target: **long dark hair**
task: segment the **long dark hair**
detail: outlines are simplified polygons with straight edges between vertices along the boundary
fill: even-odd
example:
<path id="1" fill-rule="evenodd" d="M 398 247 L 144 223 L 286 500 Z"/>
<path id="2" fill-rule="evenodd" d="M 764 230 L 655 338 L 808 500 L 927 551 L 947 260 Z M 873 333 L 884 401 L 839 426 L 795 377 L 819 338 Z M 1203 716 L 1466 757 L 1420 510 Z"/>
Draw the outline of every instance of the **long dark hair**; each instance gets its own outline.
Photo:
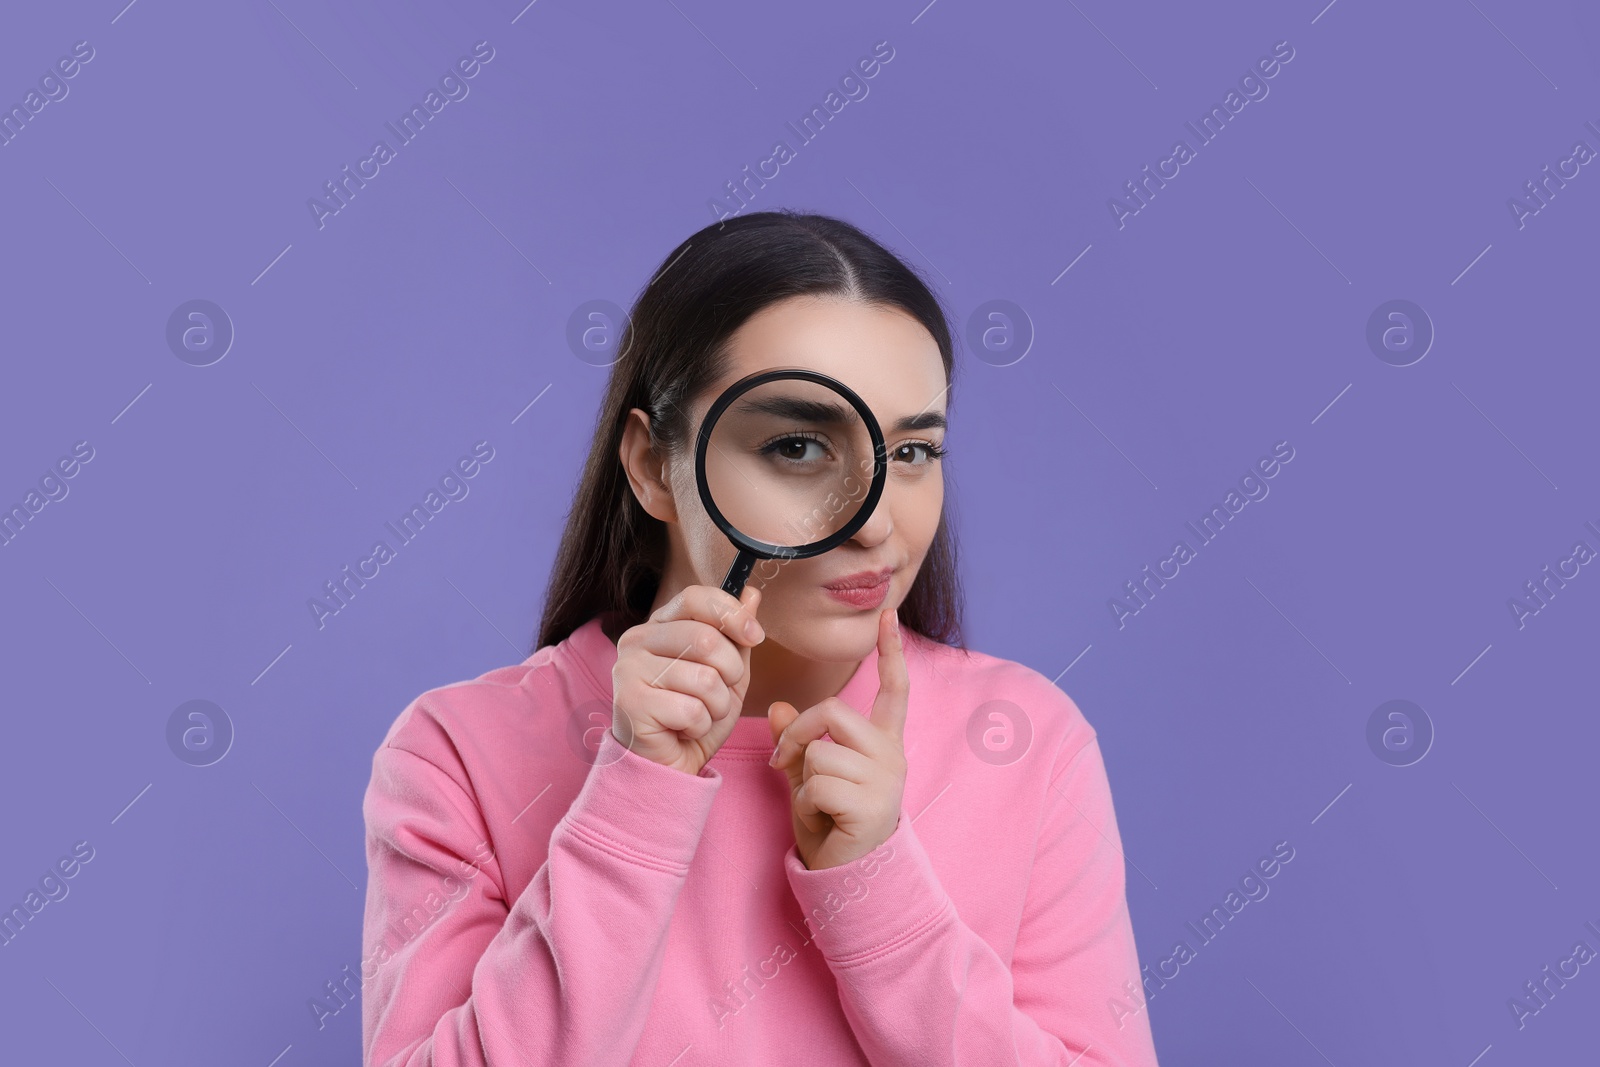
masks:
<path id="1" fill-rule="evenodd" d="M 560 642 L 595 615 L 608 614 L 622 630 L 648 619 L 669 550 L 665 524 L 645 512 L 634 495 L 618 455 L 628 410 L 638 407 L 650 416 L 652 446 L 665 453 L 682 453 L 690 433 L 685 409 L 727 370 L 729 336 L 762 308 L 793 296 L 826 294 L 902 310 L 921 323 L 938 344 L 949 384 L 955 371 L 951 335 L 940 301 L 914 270 L 857 227 L 829 216 L 783 210 L 747 214 L 706 226 L 672 251 L 636 300 L 622 335 L 594 430 L 590 451 L 571 505 L 553 568 L 534 650 Z M 946 506 L 930 546 L 899 613 L 902 626 L 944 644 L 964 648 L 961 602 L 947 473 Z"/>

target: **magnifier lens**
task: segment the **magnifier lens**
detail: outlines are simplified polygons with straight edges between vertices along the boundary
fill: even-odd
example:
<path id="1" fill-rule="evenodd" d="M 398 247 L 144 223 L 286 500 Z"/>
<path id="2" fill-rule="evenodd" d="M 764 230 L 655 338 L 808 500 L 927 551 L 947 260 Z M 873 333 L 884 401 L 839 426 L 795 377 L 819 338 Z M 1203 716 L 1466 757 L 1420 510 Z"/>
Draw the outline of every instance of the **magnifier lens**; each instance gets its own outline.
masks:
<path id="1" fill-rule="evenodd" d="M 874 451 L 869 431 L 856 409 L 842 395 L 823 384 L 797 379 L 778 379 L 747 390 L 720 414 L 711 431 L 705 461 L 706 483 L 713 501 L 731 525 L 746 536 L 775 546 L 796 547 L 819 541 L 843 528 L 862 507 L 874 475 Z"/>

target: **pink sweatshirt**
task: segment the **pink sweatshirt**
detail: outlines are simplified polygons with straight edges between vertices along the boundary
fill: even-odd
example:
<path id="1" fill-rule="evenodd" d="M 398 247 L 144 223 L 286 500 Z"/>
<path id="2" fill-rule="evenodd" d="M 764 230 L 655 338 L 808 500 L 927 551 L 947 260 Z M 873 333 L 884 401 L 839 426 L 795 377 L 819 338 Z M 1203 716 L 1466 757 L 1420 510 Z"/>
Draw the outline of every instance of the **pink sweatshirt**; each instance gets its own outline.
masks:
<path id="1" fill-rule="evenodd" d="M 423 693 L 398 716 L 375 754 L 364 806 L 368 866 L 361 978 L 364 1064 L 454 1067 L 776 1065 L 1157 1067 L 1125 893 L 1125 866 L 1106 773 L 1094 731 L 1071 699 L 1039 673 L 1012 661 L 954 649 L 905 630 L 910 692 L 904 735 L 909 767 L 899 824 L 879 850 L 849 865 L 807 871 L 793 842 L 786 777 L 766 764 L 772 748 L 767 718 L 747 715 L 697 776 L 658 764 L 622 747 L 610 732 L 614 645 L 594 618 L 561 643 L 541 649 L 523 663 Z M 877 691 L 877 650 L 870 652 L 839 696 L 866 715 Z"/>

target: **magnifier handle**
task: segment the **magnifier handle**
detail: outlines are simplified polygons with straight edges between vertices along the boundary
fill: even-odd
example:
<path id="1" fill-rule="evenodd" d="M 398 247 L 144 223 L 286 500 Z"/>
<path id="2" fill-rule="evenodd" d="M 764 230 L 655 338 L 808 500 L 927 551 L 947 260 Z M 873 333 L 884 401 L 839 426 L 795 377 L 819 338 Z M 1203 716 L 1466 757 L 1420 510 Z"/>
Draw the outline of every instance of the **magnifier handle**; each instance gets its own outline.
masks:
<path id="1" fill-rule="evenodd" d="M 747 552 L 740 550 L 722 583 L 722 589 L 736 598 L 740 596 L 757 557 Z"/>

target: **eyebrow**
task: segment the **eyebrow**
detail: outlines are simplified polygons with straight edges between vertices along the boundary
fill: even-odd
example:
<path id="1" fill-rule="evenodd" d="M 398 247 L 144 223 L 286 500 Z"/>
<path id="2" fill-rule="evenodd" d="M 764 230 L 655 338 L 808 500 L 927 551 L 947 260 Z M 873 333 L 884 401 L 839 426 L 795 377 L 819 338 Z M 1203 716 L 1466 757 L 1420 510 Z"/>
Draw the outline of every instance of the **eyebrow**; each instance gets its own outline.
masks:
<path id="1" fill-rule="evenodd" d="M 741 401 L 740 406 L 745 410 L 810 422 L 841 425 L 855 417 L 854 409 L 840 404 L 798 397 L 764 396 Z M 900 418 L 888 430 L 895 433 L 947 428 L 947 419 L 942 411 L 925 411 L 917 414 Z"/>
<path id="2" fill-rule="evenodd" d="M 931 429 L 938 429 L 943 430 L 947 428 L 947 422 L 944 412 L 928 411 L 911 416 L 904 417 L 897 421 L 891 428 L 892 432 L 907 432 Z"/>

